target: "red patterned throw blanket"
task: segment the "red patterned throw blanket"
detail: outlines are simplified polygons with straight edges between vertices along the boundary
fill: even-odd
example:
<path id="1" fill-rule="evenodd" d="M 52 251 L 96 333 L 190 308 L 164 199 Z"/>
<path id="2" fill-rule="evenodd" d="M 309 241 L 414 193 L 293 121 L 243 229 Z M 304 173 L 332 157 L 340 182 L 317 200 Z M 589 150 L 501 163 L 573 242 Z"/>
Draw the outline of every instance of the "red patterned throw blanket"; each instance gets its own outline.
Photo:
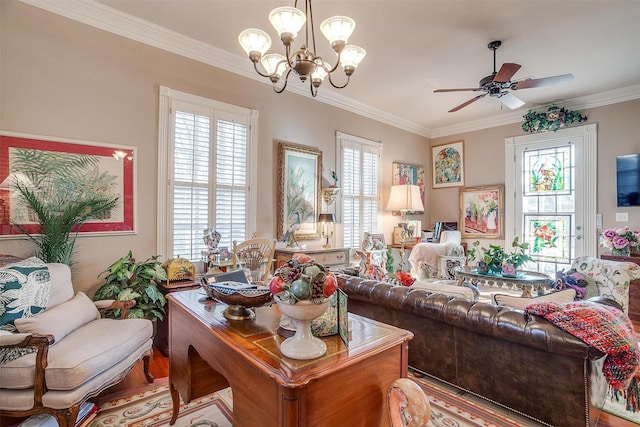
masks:
<path id="1" fill-rule="evenodd" d="M 551 323 L 607 355 L 603 365 L 604 375 L 615 395 L 626 399 L 627 410 L 636 412 L 640 411 L 640 353 L 634 331 L 633 325 L 628 316 L 616 308 L 588 301 L 567 303 L 539 302 L 528 305 L 525 309 L 526 313 L 543 317 Z"/>

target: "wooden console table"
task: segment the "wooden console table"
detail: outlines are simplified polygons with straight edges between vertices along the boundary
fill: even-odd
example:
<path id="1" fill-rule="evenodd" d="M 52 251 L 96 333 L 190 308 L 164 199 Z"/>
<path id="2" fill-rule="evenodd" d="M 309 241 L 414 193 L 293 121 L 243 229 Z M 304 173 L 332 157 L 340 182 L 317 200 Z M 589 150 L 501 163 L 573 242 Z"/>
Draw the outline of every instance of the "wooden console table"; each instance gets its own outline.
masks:
<path id="1" fill-rule="evenodd" d="M 310 249 L 298 249 L 284 248 L 282 249 L 275 249 L 274 255 L 275 261 L 274 269 L 279 267 L 291 258 L 296 253 L 304 253 L 315 259 L 315 261 L 332 269 L 334 268 L 349 267 L 349 248 Z"/>
<path id="2" fill-rule="evenodd" d="M 233 423 L 235 427 L 271 426 L 297 427 L 353 425 L 390 426 L 386 402 L 387 389 L 395 379 L 407 376 L 408 342 L 414 335 L 410 332 L 349 313 L 350 336 L 348 349 L 338 335 L 323 338 L 328 350 L 324 356 L 311 360 L 296 360 L 281 356 L 279 346 L 284 339 L 276 333 L 281 314 L 276 305 L 256 308 L 256 319 L 248 321 L 229 321 L 221 315 L 226 305 L 212 300 L 206 300 L 198 290 L 169 293 L 170 329 L 169 340 L 170 344 L 169 377 L 173 408 L 172 425 L 178 416 L 180 395 L 186 404 L 196 398 L 230 386 L 233 394 Z"/>
<path id="3" fill-rule="evenodd" d="M 640 280 L 634 280 L 630 282 L 629 289 L 629 296 L 628 315 L 630 319 L 640 321 Z M 602 259 L 623 262 L 631 262 L 640 265 L 640 256 L 633 256 L 627 257 L 603 254 L 599 257 Z"/>

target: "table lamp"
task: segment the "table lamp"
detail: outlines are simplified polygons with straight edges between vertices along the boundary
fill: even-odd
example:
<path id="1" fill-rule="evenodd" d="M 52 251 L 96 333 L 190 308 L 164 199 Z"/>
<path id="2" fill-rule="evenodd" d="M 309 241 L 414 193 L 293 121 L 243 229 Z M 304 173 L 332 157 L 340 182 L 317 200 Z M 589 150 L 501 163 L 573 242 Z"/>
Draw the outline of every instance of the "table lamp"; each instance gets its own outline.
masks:
<path id="1" fill-rule="evenodd" d="M 335 215 L 332 213 L 320 213 L 318 218 L 318 222 L 322 223 L 322 238 L 326 239 L 326 243 L 322 247 L 326 249 L 331 248 L 329 240 L 333 235 L 333 230 L 328 230 L 329 224 L 335 223 Z"/>
<path id="2" fill-rule="evenodd" d="M 401 241 L 400 258 L 399 267 L 400 265 L 400 271 L 404 271 L 404 257 L 405 251 L 404 247 L 406 235 L 408 231 L 407 211 L 423 211 L 424 209 L 420 194 L 420 189 L 417 185 L 403 184 L 401 185 L 392 185 L 386 209 L 389 210 L 400 210 L 402 217 L 402 221 L 397 225 L 403 228 L 403 237 Z"/>

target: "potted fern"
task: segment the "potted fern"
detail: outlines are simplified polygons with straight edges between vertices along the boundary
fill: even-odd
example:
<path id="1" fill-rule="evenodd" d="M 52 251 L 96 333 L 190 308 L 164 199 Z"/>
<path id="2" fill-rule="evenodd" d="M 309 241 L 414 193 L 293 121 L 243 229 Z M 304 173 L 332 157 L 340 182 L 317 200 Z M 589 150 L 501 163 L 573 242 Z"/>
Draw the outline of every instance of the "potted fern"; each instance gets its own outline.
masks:
<path id="1" fill-rule="evenodd" d="M 75 245 L 79 231 L 82 225 L 89 220 L 107 216 L 118 206 L 118 197 L 97 194 L 89 195 L 81 198 L 69 197 L 57 197 L 55 192 L 49 192 L 42 188 L 37 190 L 29 187 L 19 182 L 15 182 L 14 185 L 26 207 L 34 213 L 39 224 L 39 232 L 31 234 L 20 224 L 14 222 L 13 225 L 22 233 L 27 236 L 28 240 L 38 248 L 37 257 L 48 263 L 63 263 L 71 266 L 73 262 Z"/>
<path id="2" fill-rule="evenodd" d="M 166 273 L 158 259 L 159 255 L 152 256 L 141 262 L 137 262 L 130 250 L 127 255 L 117 260 L 97 277 L 99 277 L 106 273 L 105 282 L 96 292 L 94 296 L 94 301 L 105 300 L 135 300 L 136 305 L 128 311 L 127 318 L 145 318 L 151 320 L 157 319 L 162 320 L 164 316 L 166 300 L 164 296 L 157 287 L 158 282 L 167 280 Z M 104 310 L 103 316 L 117 319 L 121 317 L 121 309 Z"/>

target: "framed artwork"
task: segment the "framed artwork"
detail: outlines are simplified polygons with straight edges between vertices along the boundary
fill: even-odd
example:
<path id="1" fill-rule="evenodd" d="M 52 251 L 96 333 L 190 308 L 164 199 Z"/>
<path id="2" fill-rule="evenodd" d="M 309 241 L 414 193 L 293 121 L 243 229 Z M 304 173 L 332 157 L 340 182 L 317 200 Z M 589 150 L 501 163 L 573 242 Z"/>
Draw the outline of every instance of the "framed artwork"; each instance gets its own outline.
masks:
<path id="1" fill-rule="evenodd" d="M 317 220 L 321 204 L 321 186 L 322 152 L 315 148 L 282 141 L 278 141 L 278 166 L 277 235 L 279 240 L 283 238 L 285 232 L 291 227 L 297 227 L 295 234 L 297 240 L 311 240 L 320 238 Z"/>
<path id="2" fill-rule="evenodd" d="M 459 228 L 463 238 L 475 238 L 500 239 L 504 238 L 504 185 L 492 185 L 494 186 L 471 187 L 467 187 L 459 189 L 459 209 L 460 215 Z"/>
<path id="3" fill-rule="evenodd" d="M 417 185 L 420 189 L 421 200 L 424 206 L 426 206 L 425 201 L 425 171 L 423 166 L 393 162 L 392 167 L 392 185 L 400 185 L 404 184 Z M 423 214 L 423 211 L 408 211 L 407 213 L 411 215 L 419 214 Z M 401 211 L 392 211 L 392 215 L 401 215 Z"/>
<path id="4" fill-rule="evenodd" d="M 135 147 L 23 134 L 0 131 L 0 181 L 0 238 L 15 238 L 23 235 L 11 224 L 19 224 L 31 234 L 37 234 L 39 230 L 38 218 L 24 204 L 13 183 L 18 182 L 36 189 L 46 187 L 47 199 L 43 200 L 45 204 L 72 197 L 78 199 L 86 195 L 99 193 L 108 196 L 117 196 L 119 201 L 117 208 L 112 211 L 110 216 L 84 223 L 77 231 L 82 234 L 91 234 L 136 233 L 137 198 L 136 193 L 135 174 L 137 155 Z"/>
<path id="5" fill-rule="evenodd" d="M 432 147 L 432 189 L 440 188 L 464 186 L 464 141 L 455 142 Z"/>

